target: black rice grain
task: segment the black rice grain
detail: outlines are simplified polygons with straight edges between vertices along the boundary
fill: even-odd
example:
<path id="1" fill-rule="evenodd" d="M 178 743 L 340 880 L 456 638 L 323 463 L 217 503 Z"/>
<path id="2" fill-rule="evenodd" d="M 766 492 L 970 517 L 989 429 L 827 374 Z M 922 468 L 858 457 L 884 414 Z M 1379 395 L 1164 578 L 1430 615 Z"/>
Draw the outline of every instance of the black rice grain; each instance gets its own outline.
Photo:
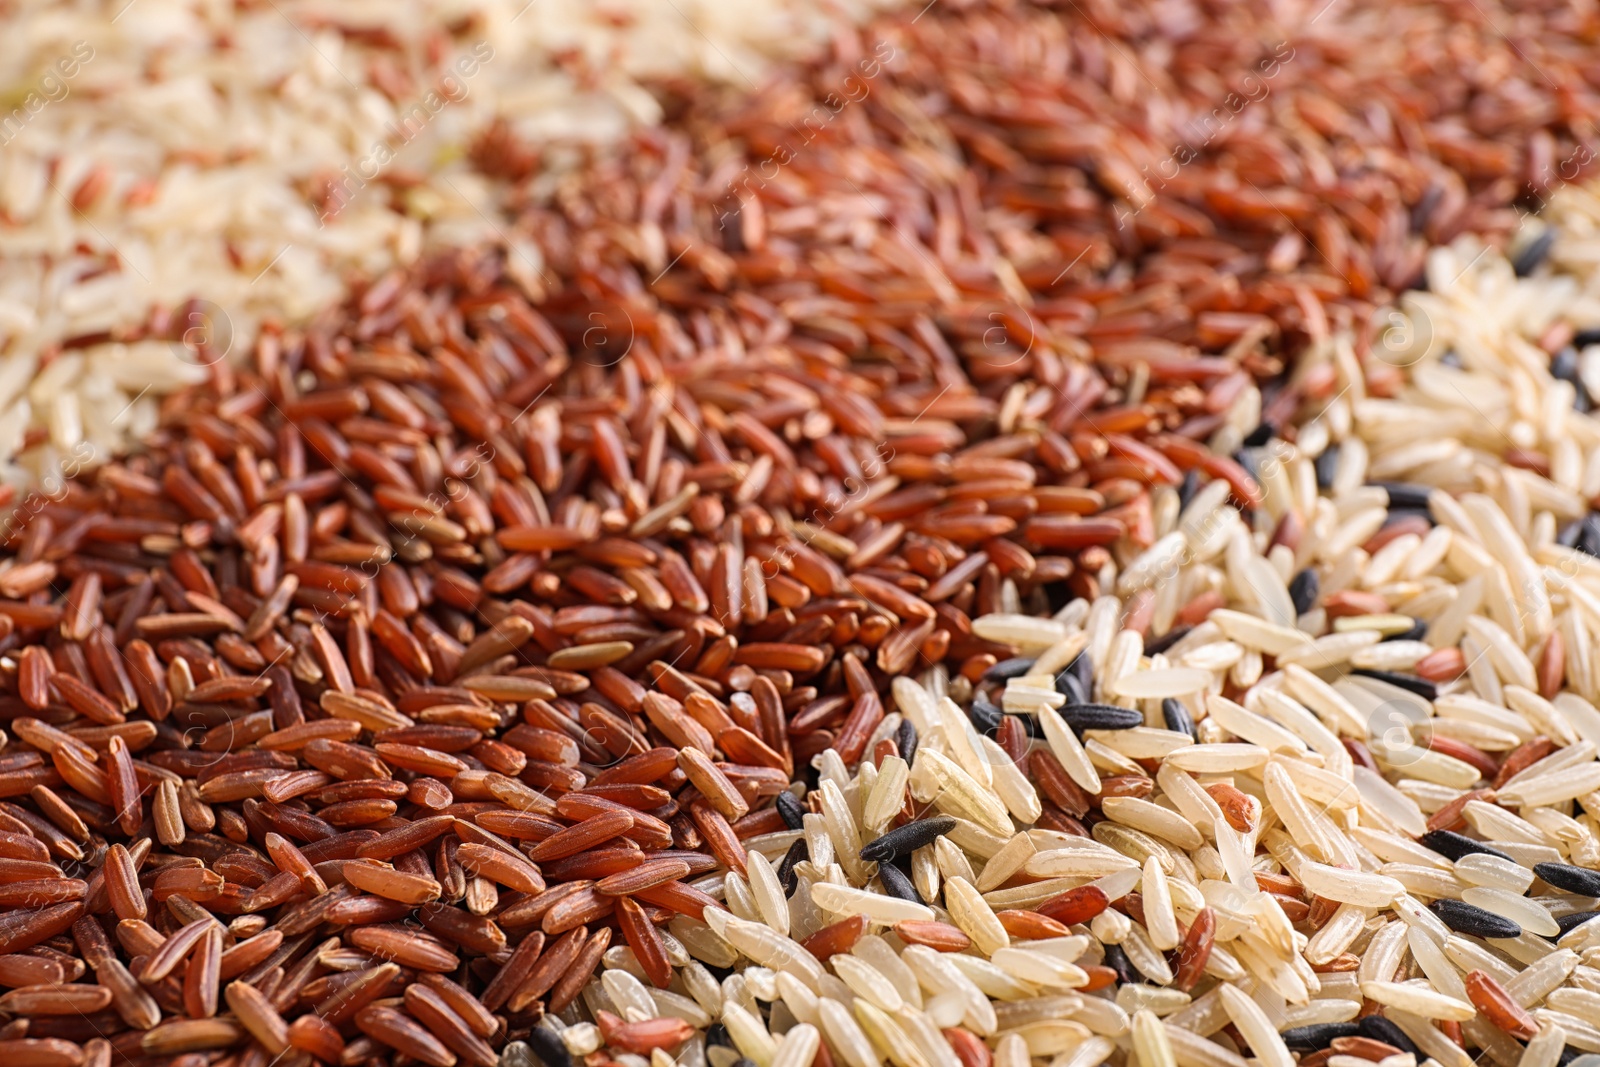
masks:
<path id="1" fill-rule="evenodd" d="M 1281 1036 L 1286 1046 L 1292 1051 L 1308 1052 L 1315 1051 L 1328 1047 L 1335 1038 L 1358 1036 L 1361 1032 L 1359 1024 L 1354 1022 L 1333 1022 L 1312 1024 L 1292 1028 L 1282 1031 Z"/>
<path id="2" fill-rule="evenodd" d="M 1546 862 L 1537 864 L 1532 868 L 1536 875 L 1555 888 L 1581 896 L 1590 897 L 1600 897 L 1600 872 L 1567 864 Z"/>
<path id="3" fill-rule="evenodd" d="M 1162 700 L 1163 719 L 1168 730 L 1183 733 L 1197 739 L 1197 730 L 1195 722 L 1188 708 L 1176 698 L 1168 697 Z"/>
<path id="4" fill-rule="evenodd" d="M 949 815 L 940 815 L 911 822 L 891 830 L 864 846 L 860 852 L 860 858 L 865 861 L 882 863 L 900 856 L 908 855 L 916 849 L 932 843 L 935 839 L 955 828 L 957 820 Z"/>
<path id="5" fill-rule="evenodd" d="M 805 809 L 792 793 L 785 791 L 779 793 L 775 799 L 775 807 L 789 830 L 803 830 Z"/>
<path id="6" fill-rule="evenodd" d="M 1298 614 L 1305 614 L 1315 606 L 1320 590 L 1320 580 L 1315 570 L 1311 568 L 1306 568 L 1295 574 L 1289 585 L 1289 592 L 1294 608 Z"/>
<path id="7" fill-rule="evenodd" d="M 1417 840 L 1425 847 L 1439 853 L 1454 862 L 1469 854 L 1480 854 L 1496 856 L 1508 860 L 1513 860 L 1509 855 L 1488 845 L 1452 831 L 1444 830 L 1435 830 L 1424 834 Z"/>
<path id="8" fill-rule="evenodd" d="M 1112 705 L 1089 703 L 1069 704 L 1060 709 L 1060 714 L 1070 727 L 1080 733 L 1087 730 L 1116 730 L 1127 729 L 1143 725 L 1144 717 L 1139 710 Z"/>
<path id="9" fill-rule="evenodd" d="M 1429 907 L 1450 929 L 1465 935 L 1488 938 L 1514 938 L 1520 936 L 1522 929 L 1518 923 L 1482 908 L 1460 901 L 1440 898 Z"/>
<path id="10" fill-rule="evenodd" d="M 892 863 L 881 863 L 878 869 L 879 877 L 887 894 L 895 898 L 920 904 L 925 904 L 912 881 L 899 867 Z"/>

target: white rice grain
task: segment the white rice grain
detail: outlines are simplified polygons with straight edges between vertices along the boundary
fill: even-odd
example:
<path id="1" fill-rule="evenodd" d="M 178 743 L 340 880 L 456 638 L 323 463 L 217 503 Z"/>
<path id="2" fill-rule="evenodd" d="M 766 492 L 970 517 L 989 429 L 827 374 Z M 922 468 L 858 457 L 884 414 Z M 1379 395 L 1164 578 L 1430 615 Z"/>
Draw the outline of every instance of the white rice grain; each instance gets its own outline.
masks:
<path id="1" fill-rule="evenodd" d="M 1221 985 L 1221 1003 L 1228 1016 L 1248 1043 L 1262 1067 L 1292 1067 L 1294 1061 L 1273 1023 L 1258 1002 L 1232 985 Z"/>
<path id="2" fill-rule="evenodd" d="M 1361 992 L 1367 999 L 1423 1018 L 1461 1021 L 1472 1018 L 1477 1010 L 1469 1003 L 1414 983 L 1372 981 L 1362 983 Z"/>

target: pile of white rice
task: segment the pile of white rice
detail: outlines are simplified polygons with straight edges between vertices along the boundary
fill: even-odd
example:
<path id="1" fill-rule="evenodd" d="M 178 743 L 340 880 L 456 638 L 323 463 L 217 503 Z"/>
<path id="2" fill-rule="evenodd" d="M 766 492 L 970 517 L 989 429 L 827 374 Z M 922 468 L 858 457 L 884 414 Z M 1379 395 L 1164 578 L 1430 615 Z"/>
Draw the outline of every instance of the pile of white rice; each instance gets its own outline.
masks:
<path id="1" fill-rule="evenodd" d="M 8 4 L 0 47 L 0 438 L 0 481 L 25 481 L 75 455 L 105 456 L 154 424 L 154 395 L 196 375 L 230 345 L 245 346 L 263 319 L 299 320 L 339 299 L 351 272 L 370 276 L 412 259 L 431 242 L 470 242 L 502 231 L 494 188 L 464 160 L 464 146 L 496 116 L 506 116 L 518 133 L 544 141 L 609 139 L 658 118 L 655 102 L 634 79 L 685 72 L 752 85 L 768 57 L 790 56 L 819 40 L 836 15 L 863 17 L 878 0 L 739 0 L 267 0 L 259 5 L 206 0 L 20 0 Z M 191 344 L 137 340 L 155 308 L 171 313 L 192 300 L 204 301 L 162 335 L 186 334 Z"/>

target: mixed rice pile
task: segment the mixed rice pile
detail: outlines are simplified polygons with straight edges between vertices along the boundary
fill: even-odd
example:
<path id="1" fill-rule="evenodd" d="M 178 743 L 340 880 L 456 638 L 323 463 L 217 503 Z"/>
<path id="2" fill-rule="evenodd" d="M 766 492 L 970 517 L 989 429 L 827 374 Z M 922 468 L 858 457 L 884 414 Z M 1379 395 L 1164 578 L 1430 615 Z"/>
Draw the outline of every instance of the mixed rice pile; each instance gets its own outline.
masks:
<path id="1" fill-rule="evenodd" d="M 364 282 L 337 256 L 316 261 L 334 306 L 141 397 L 138 452 L 13 501 L 0 585 L 0 1052 L 18 1067 L 534 1067 L 1475 1067 L 1561 1067 L 1600 1048 L 1600 428 L 1600 195 L 1575 184 L 1590 116 L 1577 13 L 1543 10 L 1538 58 L 1570 92 L 1506 71 L 1472 86 L 1460 59 L 1519 46 L 1419 9 L 1351 5 L 1279 54 L 1274 93 L 1174 181 L 1141 190 L 1112 176 L 1141 160 L 1139 78 L 1185 99 L 1203 57 L 1257 40 L 1264 16 L 1239 11 L 1157 36 L 1139 10 L 1090 12 L 1112 48 L 1026 6 L 949 5 L 885 17 L 740 100 L 689 87 L 662 88 L 667 125 L 541 181 L 540 130 L 497 125 L 471 142 L 472 165 L 506 197 L 500 242 L 373 259 Z M 405 11 L 386 34 L 327 26 L 385 82 L 429 23 Z M 1406 65 L 1372 100 L 1332 102 L 1349 71 L 1396 60 Z M 34 383 L 68 383 L 109 347 L 86 343 L 53 360 Z M 834 86 L 862 90 L 766 174 Z M 1518 190 L 1549 201 L 1540 219 L 1515 227 Z M 1330 201 L 1318 212 L 1294 199 L 1305 182 Z M 1238 190 L 1270 160 L 1269 189 Z"/>
<path id="2" fill-rule="evenodd" d="M 474 137 L 498 119 L 536 144 L 605 142 L 660 119 L 660 106 L 638 80 L 692 74 L 754 86 L 773 56 L 801 54 L 826 37 L 838 16 L 863 17 L 875 8 L 868 0 L 838 0 L 825 12 L 786 0 L 690 3 L 685 0 L 464 0 L 221 2 L 194 0 L 13 0 L 3 8 L 0 101 L 0 480 L 13 485 L 102 462 L 155 427 L 155 397 L 198 380 L 217 359 L 246 357 L 263 321 L 300 322 L 343 300 L 350 275 L 373 277 L 435 245 L 495 242 L 504 223 L 494 186 L 466 158 Z M 534 156 L 559 171 L 559 157 Z"/>
<path id="3" fill-rule="evenodd" d="M 1500 239 L 1514 223 L 1513 198 L 1542 199 L 1590 162 L 1597 105 L 1590 17 L 1581 6 L 1419 3 L 1050 5 L 842 0 L 826 5 L 665 0 L 484 0 L 232 5 L 173 0 L 14 0 L 0 49 L 0 68 L 13 72 L 0 105 L 0 481 L 19 485 L 98 464 L 155 427 L 155 396 L 200 379 L 216 359 L 245 359 L 263 320 L 299 324 L 341 299 L 353 274 L 370 280 L 436 246 L 507 243 L 538 273 L 541 245 L 513 229 L 525 177 L 544 198 L 571 164 L 575 143 L 607 142 L 663 117 L 662 80 L 693 72 L 752 92 L 771 78 L 765 57 L 803 52 L 881 6 L 903 10 L 877 23 L 870 43 L 898 49 L 901 70 L 893 93 L 848 64 L 820 69 L 813 100 L 757 144 L 782 162 L 823 128 L 885 107 L 902 133 L 947 115 L 938 166 L 992 172 L 1004 180 L 980 210 L 1025 231 L 1015 243 L 980 250 L 1011 289 L 1050 290 L 1061 280 L 1027 273 L 1042 243 L 1066 248 L 1079 276 L 1098 271 L 1114 314 L 1104 336 L 1164 336 L 1177 325 L 1202 344 L 1239 339 L 1271 325 L 1301 335 L 1295 304 L 1331 303 L 1358 333 L 1369 312 L 1418 279 L 1425 247 L 1469 232 Z M 978 207 L 964 189 L 936 208 L 946 231 Z M 740 196 L 773 175 L 712 173 L 717 189 Z M 1059 311 L 1070 324 L 1084 312 L 1073 303 Z M 864 191 L 871 172 L 847 174 Z M 1214 289 L 1216 273 L 1241 281 Z"/>

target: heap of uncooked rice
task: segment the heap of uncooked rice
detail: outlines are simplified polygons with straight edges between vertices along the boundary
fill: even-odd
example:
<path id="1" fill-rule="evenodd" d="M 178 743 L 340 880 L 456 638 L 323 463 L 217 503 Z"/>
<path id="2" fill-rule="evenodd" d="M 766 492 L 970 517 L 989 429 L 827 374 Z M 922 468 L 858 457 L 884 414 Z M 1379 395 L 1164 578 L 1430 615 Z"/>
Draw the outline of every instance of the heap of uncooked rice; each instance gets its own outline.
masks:
<path id="1" fill-rule="evenodd" d="M 492 241 L 502 225 L 490 183 L 465 159 L 465 147 L 498 116 L 514 116 L 511 129 L 536 143 L 609 140 L 660 117 L 658 104 L 635 80 L 690 74 L 754 85 L 769 55 L 792 55 L 821 38 L 840 15 L 860 17 L 874 0 L 845 0 L 822 11 L 794 0 L 689 3 L 672 0 L 493 0 L 370 2 L 197 3 L 174 0 L 24 0 L 8 5 L 0 49 L 0 393 L 0 478 L 11 483 L 108 457 L 155 425 L 154 396 L 202 377 L 205 363 L 247 350 L 263 317 L 294 322 L 340 301 L 349 274 L 372 276 L 415 259 L 425 244 Z M 10 465 L 26 449 L 25 471 Z"/>

